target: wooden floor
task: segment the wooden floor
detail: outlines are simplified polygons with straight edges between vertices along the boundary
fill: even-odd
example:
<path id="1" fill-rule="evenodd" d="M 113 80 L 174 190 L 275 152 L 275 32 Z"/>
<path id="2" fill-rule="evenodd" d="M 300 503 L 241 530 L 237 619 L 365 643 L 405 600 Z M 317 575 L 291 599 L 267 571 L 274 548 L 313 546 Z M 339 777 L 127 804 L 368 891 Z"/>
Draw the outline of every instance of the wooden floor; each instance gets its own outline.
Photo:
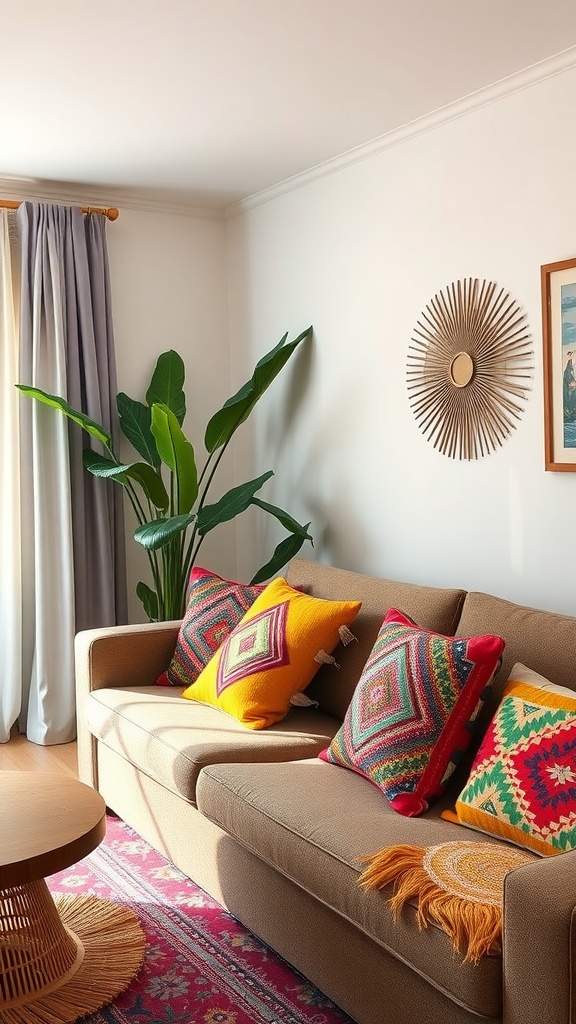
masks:
<path id="1" fill-rule="evenodd" d="M 77 767 L 77 742 L 48 746 L 39 745 L 30 741 L 23 734 L 11 738 L 7 743 L 0 744 L 0 770 L 40 771 L 61 773 L 74 778 L 78 778 Z"/>

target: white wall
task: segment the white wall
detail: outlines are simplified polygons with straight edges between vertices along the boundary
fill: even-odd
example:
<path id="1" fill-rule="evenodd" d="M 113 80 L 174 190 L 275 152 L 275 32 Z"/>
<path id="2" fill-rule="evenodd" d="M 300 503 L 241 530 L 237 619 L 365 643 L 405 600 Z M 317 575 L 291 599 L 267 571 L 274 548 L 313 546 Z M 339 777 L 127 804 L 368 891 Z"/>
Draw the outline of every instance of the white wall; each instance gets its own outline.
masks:
<path id="1" fill-rule="evenodd" d="M 576 614 L 576 474 L 544 472 L 540 265 L 576 256 L 576 202 L 573 125 L 576 102 L 576 70 L 570 70 L 239 214 L 227 223 L 232 365 L 233 377 L 245 377 L 255 360 L 288 329 L 291 336 L 313 322 L 313 346 L 287 366 L 257 410 L 252 445 L 246 432 L 236 452 L 238 480 L 272 467 L 278 471 L 263 495 L 313 523 L 317 559 L 389 577 L 489 591 L 513 600 Z M 406 357 L 414 326 L 432 296 L 453 281 L 468 277 L 491 280 L 504 287 L 526 312 L 533 339 L 535 371 L 523 418 L 502 448 L 477 462 L 454 461 L 437 452 L 420 432 L 409 406 L 406 387 Z M 238 572 L 248 576 L 278 537 L 255 515 L 239 524 Z"/>
<path id="2" fill-rule="evenodd" d="M 204 429 L 210 416 L 231 393 L 224 222 L 219 220 L 122 209 L 118 220 L 108 226 L 107 234 L 112 286 L 118 380 L 118 389 L 143 402 L 158 355 L 172 347 L 180 353 L 186 365 L 187 416 L 184 425 L 185 432 L 194 445 L 198 464 L 202 466 Z M 146 617 L 134 592 L 139 578 L 150 583 L 145 552 L 131 537 L 135 524 L 131 509 L 127 505 L 127 563 L 131 621 L 143 621 Z M 236 564 L 234 529 L 223 527 L 207 537 L 201 555 L 210 567 L 225 574 L 235 572 Z M 219 485 L 222 491 L 232 485 L 233 462 L 231 458 L 222 462 L 219 472 Z"/>

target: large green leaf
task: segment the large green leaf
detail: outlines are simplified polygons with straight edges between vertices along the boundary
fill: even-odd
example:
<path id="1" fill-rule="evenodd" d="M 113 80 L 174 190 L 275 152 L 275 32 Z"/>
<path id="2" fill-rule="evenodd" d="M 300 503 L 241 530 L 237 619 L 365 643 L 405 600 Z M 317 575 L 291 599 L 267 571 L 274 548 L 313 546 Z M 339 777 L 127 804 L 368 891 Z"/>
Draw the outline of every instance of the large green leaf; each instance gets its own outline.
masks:
<path id="1" fill-rule="evenodd" d="M 127 471 L 127 476 L 136 482 L 139 483 L 147 497 L 158 511 L 166 511 L 169 506 L 169 497 L 162 479 L 159 473 L 152 467 L 146 463 L 136 463 L 130 465 Z"/>
<path id="2" fill-rule="evenodd" d="M 198 480 L 194 449 L 185 436 L 174 413 L 164 404 L 153 404 L 152 409 L 152 431 L 161 460 L 174 475 L 176 488 L 175 501 L 175 509 L 180 516 L 189 513 L 195 502 L 198 494 Z"/>
<path id="3" fill-rule="evenodd" d="M 306 539 L 303 535 L 291 534 L 278 544 L 271 559 L 255 574 L 251 581 L 251 585 L 262 583 L 276 575 L 298 552 Z"/>
<path id="4" fill-rule="evenodd" d="M 99 454 L 88 448 L 83 450 L 83 465 L 95 476 L 114 479 L 118 477 L 122 477 L 128 466 L 121 465 L 105 456 Z"/>
<path id="5" fill-rule="evenodd" d="M 152 591 L 150 587 L 143 582 L 139 582 L 136 587 L 136 592 L 144 608 L 144 610 L 151 622 L 157 622 L 159 618 L 158 597 L 155 591 Z"/>
<path id="6" fill-rule="evenodd" d="M 241 423 L 247 419 L 255 403 L 254 392 L 254 374 L 232 397 L 227 400 L 219 411 L 213 415 L 206 428 L 205 435 L 205 446 L 208 452 L 212 453 L 227 442 Z M 269 359 L 276 358 L 276 354 L 282 349 L 288 336 L 286 333 L 280 341 L 264 358 Z"/>
<path id="7" fill-rule="evenodd" d="M 141 486 L 146 496 L 159 511 L 166 511 L 169 504 L 169 498 L 160 474 L 156 472 L 154 468 L 147 463 L 118 464 L 109 459 L 94 452 L 90 449 L 85 449 L 83 453 L 83 461 L 85 468 L 95 476 L 114 480 L 124 485 L 127 477 Z"/>
<path id="8" fill-rule="evenodd" d="M 151 430 L 151 410 L 147 405 L 132 399 L 122 392 L 117 395 L 117 407 L 120 419 L 120 425 L 124 434 L 141 457 L 151 465 L 158 469 L 161 462 Z"/>
<path id="9" fill-rule="evenodd" d="M 273 475 L 273 471 L 268 471 L 260 477 L 231 489 L 216 503 L 204 506 L 199 510 L 197 523 L 199 532 L 202 537 L 221 523 L 231 520 L 248 508 L 256 491 L 260 489 L 267 480 Z"/>
<path id="10" fill-rule="evenodd" d="M 111 450 L 112 438 L 103 426 L 82 413 L 72 409 L 64 399 L 59 396 L 53 395 L 31 386 L 16 384 L 16 388 L 26 395 L 35 399 L 48 406 L 59 410 L 69 419 L 77 424 L 88 433 L 99 440 L 107 449 Z"/>
<path id="11" fill-rule="evenodd" d="M 313 547 L 313 538 L 308 532 L 308 527 L 312 524 L 301 525 L 291 516 L 285 511 L 276 506 L 263 501 L 257 497 L 253 497 L 251 503 L 276 518 L 286 530 L 301 537 L 305 540 L 310 540 Z"/>
<path id="12" fill-rule="evenodd" d="M 185 531 L 195 518 L 195 514 L 190 514 L 157 519 L 138 527 L 134 534 L 134 538 L 148 550 L 157 550 L 165 546 L 176 536 Z"/>
<path id="13" fill-rule="evenodd" d="M 155 403 L 165 405 L 173 412 L 181 426 L 186 414 L 186 401 L 183 387 L 185 376 L 185 370 L 184 363 L 180 355 L 175 350 L 169 350 L 159 356 L 146 396 L 146 401 L 151 408 Z"/>
<path id="14" fill-rule="evenodd" d="M 205 448 L 211 453 L 228 442 L 236 430 L 248 417 L 258 401 L 284 366 L 298 345 L 312 335 L 312 325 L 293 341 L 286 344 L 287 335 L 257 363 L 252 378 L 241 387 L 237 393 L 226 401 L 221 409 L 213 415 L 207 426 L 205 434 Z"/>

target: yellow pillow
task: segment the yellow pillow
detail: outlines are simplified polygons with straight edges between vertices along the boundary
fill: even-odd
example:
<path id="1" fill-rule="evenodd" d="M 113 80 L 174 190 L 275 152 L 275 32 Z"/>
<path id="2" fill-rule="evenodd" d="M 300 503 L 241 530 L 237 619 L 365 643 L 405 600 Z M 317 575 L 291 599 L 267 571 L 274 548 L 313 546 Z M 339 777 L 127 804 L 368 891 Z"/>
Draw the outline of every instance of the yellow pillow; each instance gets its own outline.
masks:
<path id="1" fill-rule="evenodd" d="M 214 655 L 195 681 L 183 693 L 184 697 L 217 706 L 250 728 L 260 729 L 282 720 L 290 709 L 290 698 L 309 684 L 321 664 L 315 658 L 321 650 L 329 654 L 339 641 L 339 629 L 350 624 L 360 609 L 361 601 L 333 601 L 312 597 L 289 586 L 284 578 L 278 578 L 268 585 Z"/>

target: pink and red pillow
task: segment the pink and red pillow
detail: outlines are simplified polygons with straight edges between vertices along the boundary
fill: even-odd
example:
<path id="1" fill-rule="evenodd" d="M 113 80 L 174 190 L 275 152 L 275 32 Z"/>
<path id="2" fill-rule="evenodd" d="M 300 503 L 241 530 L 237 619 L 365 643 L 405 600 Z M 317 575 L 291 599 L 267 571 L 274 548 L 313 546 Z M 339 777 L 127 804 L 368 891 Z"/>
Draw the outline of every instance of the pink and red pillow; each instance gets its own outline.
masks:
<path id="1" fill-rule="evenodd" d="M 322 760 L 354 770 L 377 785 L 396 811 L 407 816 L 415 816 L 425 811 L 431 802 L 441 795 L 447 781 L 467 747 L 482 703 L 501 663 L 504 641 L 496 636 L 448 637 L 420 628 L 402 612 L 392 609 L 387 614 L 359 681 L 342 725 L 329 747 L 320 754 Z"/>
<path id="2" fill-rule="evenodd" d="M 187 609 L 179 631 L 175 651 L 168 669 L 157 678 L 157 685 L 188 686 L 196 680 L 213 655 L 237 625 L 256 599 L 265 590 L 265 585 L 246 585 L 225 579 L 204 568 L 194 567 L 190 575 Z"/>

